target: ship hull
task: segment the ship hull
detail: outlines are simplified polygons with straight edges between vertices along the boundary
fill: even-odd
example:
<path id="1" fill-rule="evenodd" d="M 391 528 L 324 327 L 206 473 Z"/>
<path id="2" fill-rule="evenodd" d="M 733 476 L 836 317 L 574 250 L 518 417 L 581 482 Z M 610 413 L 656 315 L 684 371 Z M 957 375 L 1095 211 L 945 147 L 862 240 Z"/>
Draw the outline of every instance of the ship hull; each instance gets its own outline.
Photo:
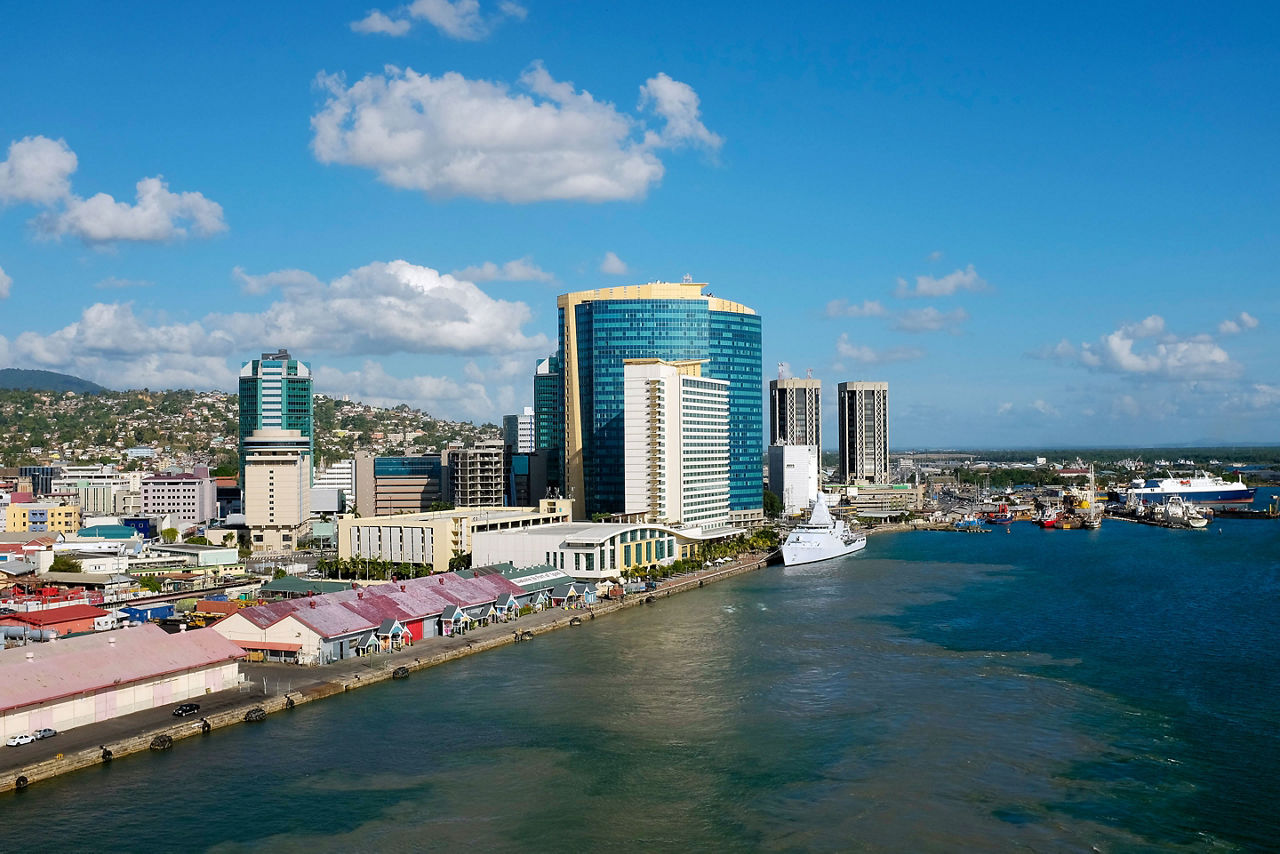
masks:
<path id="1" fill-rule="evenodd" d="M 819 562 L 849 555 L 866 547 L 866 537 L 859 537 L 850 544 L 846 544 L 839 540 L 829 543 L 807 542 L 784 544 L 781 550 L 784 566 L 791 567 Z"/>
<path id="2" fill-rule="evenodd" d="M 1253 503 L 1256 492 L 1255 487 L 1242 490 L 1198 490 L 1176 491 L 1153 491 L 1133 490 L 1129 493 L 1140 502 L 1148 504 L 1164 503 L 1169 497 L 1180 496 L 1184 501 L 1198 505 L 1221 506 L 1239 506 Z"/>

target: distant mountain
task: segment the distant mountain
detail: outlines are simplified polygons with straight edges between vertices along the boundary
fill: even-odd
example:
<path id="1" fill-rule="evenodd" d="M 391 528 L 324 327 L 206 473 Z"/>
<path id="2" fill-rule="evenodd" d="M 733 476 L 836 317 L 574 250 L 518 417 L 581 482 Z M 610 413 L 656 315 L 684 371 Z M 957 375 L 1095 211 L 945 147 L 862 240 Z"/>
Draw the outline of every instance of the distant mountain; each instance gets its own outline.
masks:
<path id="1" fill-rule="evenodd" d="M 28 390 L 58 392 L 70 391 L 83 394 L 107 391 L 104 387 L 74 376 L 49 371 L 6 368 L 0 370 L 0 390 Z"/>

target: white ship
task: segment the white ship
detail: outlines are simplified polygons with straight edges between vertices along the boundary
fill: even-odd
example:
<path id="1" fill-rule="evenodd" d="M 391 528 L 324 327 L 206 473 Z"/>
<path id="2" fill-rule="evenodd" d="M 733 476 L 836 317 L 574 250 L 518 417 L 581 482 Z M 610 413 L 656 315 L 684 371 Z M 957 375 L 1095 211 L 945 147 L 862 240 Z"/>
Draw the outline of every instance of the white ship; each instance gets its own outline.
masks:
<path id="1" fill-rule="evenodd" d="M 1117 497 L 1133 504 L 1160 504 L 1170 497 L 1177 496 L 1188 502 L 1211 507 L 1250 504 L 1254 499 L 1257 489 L 1246 486 L 1243 481 L 1231 482 L 1198 470 L 1192 477 L 1151 478 L 1144 481 L 1136 480 L 1130 484 L 1130 488 Z"/>
<path id="2" fill-rule="evenodd" d="M 820 491 L 812 507 L 810 518 L 792 531 L 781 547 L 784 566 L 796 566 L 848 555 L 860 550 L 866 546 L 866 535 L 851 532 L 844 521 L 833 519 L 827 507 L 824 495 Z"/>

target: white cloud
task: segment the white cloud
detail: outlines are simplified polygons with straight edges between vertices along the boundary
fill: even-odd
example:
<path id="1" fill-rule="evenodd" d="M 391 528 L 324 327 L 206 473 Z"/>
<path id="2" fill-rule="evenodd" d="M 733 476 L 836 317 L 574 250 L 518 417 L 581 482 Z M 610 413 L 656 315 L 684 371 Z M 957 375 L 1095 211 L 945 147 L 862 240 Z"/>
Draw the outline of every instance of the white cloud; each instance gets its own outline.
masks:
<path id="1" fill-rule="evenodd" d="M 901 298 L 949 296 L 961 290 L 978 291 L 988 289 L 988 284 L 978 276 L 972 263 L 962 270 L 958 269 L 944 276 L 937 278 L 927 275 L 917 276 L 914 288 L 903 278 L 898 279 L 895 295 Z"/>
<path id="2" fill-rule="evenodd" d="M 836 343 L 837 353 L 842 357 L 860 364 L 887 364 L 891 363 L 917 360 L 924 357 L 924 351 L 916 348 L 892 348 L 885 350 L 877 351 L 865 345 L 855 345 L 851 343 L 847 334 L 841 334 Z"/>
<path id="3" fill-rule="evenodd" d="M 1251 385 L 1251 389 L 1246 398 L 1248 405 L 1256 409 L 1267 409 L 1280 406 L 1280 386 L 1260 383 Z"/>
<path id="4" fill-rule="evenodd" d="M 456 278 L 477 283 L 492 281 L 523 281 L 554 282 L 555 276 L 537 266 L 528 255 L 524 257 L 509 261 L 501 265 L 488 261 L 478 266 L 471 266 L 453 272 L 452 275 Z"/>
<path id="5" fill-rule="evenodd" d="M 664 124 L 661 130 L 645 132 L 644 123 L 569 83 L 554 80 L 540 63 L 533 63 L 519 78 L 520 92 L 512 92 L 505 83 L 468 79 L 453 71 L 437 77 L 388 66 L 382 75 L 368 75 L 348 87 L 342 76 L 321 74 L 316 81 L 327 97 L 324 106 L 312 118 L 314 156 L 321 162 L 352 165 L 373 169 L 382 181 L 396 188 L 420 190 L 437 197 L 464 196 L 515 203 L 555 200 L 602 201 L 641 199 L 665 172 L 654 150 L 689 143 L 715 148 L 720 138 L 706 130 L 697 117 L 696 94 L 663 74 L 648 80 L 642 90 Z"/>
<path id="6" fill-rule="evenodd" d="M 551 345 L 545 335 L 525 336 L 521 329 L 532 317 L 527 304 L 494 299 L 473 284 L 426 267 L 402 261 L 370 263 L 324 285 L 308 274 L 291 271 L 267 275 L 282 288 L 281 299 L 258 314 L 211 315 L 205 322 L 232 332 L 239 341 L 256 341 L 308 351 L 354 354 L 423 353 L 499 354 L 514 351 L 542 351 Z M 243 279 L 263 279 L 241 274 Z"/>
<path id="7" fill-rule="evenodd" d="M 411 22 L 405 18 L 393 19 L 381 11 L 375 9 L 369 11 L 365 18 L 352 22 L 348 25 L 352 31 L 365 34 L 383 34 L 395 37 L 406 34 L 411 29 Z"/>
<path id="8" fill-rule="evenodd" d="M 1060 417 L 1060 412 L 1050 404 L 1043 400 L 1037 399 L 1030 404 L 1031 409 L 1044 415 L 1052 417 Z"/>
<path id="9" fill-rule="evenodd" d="M 376 9 L 370 10 L 365 18 L 350 23 L 350 28 L 356 33 L 404 36 L 416 21 L 426 21 L 447 37 L 463 41 L 478 41 L 487 37 L 498 24 L 507 18 L 523 20 L 527 17 L 527 9 L 518 3 L 507 0 L 497 3 L 497 10 L 487 14 L 482 9 L 478 0 L 416 0 L 397 9 L 390 15 Z"/>
<path id="10" fill-rule="evenodd" d="M 10 294 L 12 279 L 1 267 L 0 269 L 0 299 L 7 298 Z"/>
<path id="11" fill-rule="evenodd" d="M 612 251 L 607 251 L 599 267 L 600 272 L 612 275 L 621 275 L 627 273 L 628 269 L 627 265 Z"/>
<path id="12" fill-rule="evenodd" d="M 137 183 L 136 205 L 118 202 L 108 194 L 100 193 L 87 199 L 70 198 L 64 211 L 39 218 L 37 223 L 45 233 L 53 236 L 74 235 L 88 244 L 102 244 L 118 241 L 135 241 L 144 242 L 165 241 L 187 236 L 188 225 L 197 236 L 209 236 L 226 230 L 221 206 L 197 192 L 171 193 L 161 176 L 143 179 Z"/>
<path id="13" fill-rule="evenodd" d="M 1011 402 L 1002 402 L 997 408 L 996 415 L 1001 416 L 1005 415 L 1012 411 L 1014 404 Z"/>
<path id="14" fill-rule="evenodd" d="M 50 205 L 70 196 L 70 175 L 76 170 L 78 161 L 75 154 L 62 139 L 54 140 L 41 136 L 34 136 L 12 142 L 9 147 L 7 160 L 0 162 L 0 204 L 15 203 L 30 203 Z"/>
<path id="15" fill-rule="evenodd" d="M 1123 416 L 1132 418 L 1137 417 L 1143 414 L 1143 408 L 1133 396 L 1128 394 L 1123 394 L 1114 400 L 1112 404 L 1112 411 L 1113 415 Z"/>
<path id="16" fill-rule="evenodd" d="M 962 307 L 944 313 L 933 307 L 928 308 L 904 311 L 896 319 L 894 328 L 901 331 L 917 333 L 947 330 L 958 333 L 958 327 L 968 319 L 969 315 Z"/>
<path id="17" fill-rule="evenodd" d="M 1227 352 L 1208 335 L 1201 334 L 1183 338 L 1167 332 L 1162 316 L 1152 315 L 1137 323 L 1124 325 L 1093 343 L 1083 343 L 1077 348 L 1065 340 L 1037 355 L 1068 363 L 1078 363 L 1090 369 L 1162 379 L 1187 381 L 1194 380 L 1232 378 L 1240 373 L 1240 365 L 1232 360 Z"/>
<path id="18" fill-rule="evenodd" d="M 942 260 L 944 257 L 944 253 L 940 250 L 936 250 L 929 253 L 926 257 L 927 261 L 935 263 Z"/>
<path id="19" fill-rule="evenodd" d="M 1250 330 L 1255 328 L 1259 325 L 1259 321 L 1247 312 L 1241 312 L 1237 318 L 1224 320 L 1218 325 L 1218 333 L 1228 335 L 1238 334 L 1246 330 Z"/>
<path id="20" fill-rule="evenodd" d="M 643 108 L 652 104 L 654 111 L 665 120 L 665 126 L 661 133 L 652 131 L 646 133 L 646 142 L 654 146 L 676 146 L 688 143 L 702 146 L 712 151 L 718 150 L 723 143 L 723 138 L 709 130 L 702 122 L 700 116 L 700 100 L 693 88 L 687 84 L 673 79 L 660 71 L 655 77 L 649 79 L 641 88 L 639 107 Z"/>
<path id="21" fill-rule="evenodd" d="M 373 361 L 366 361 L 359 370 L 347 371 L 321 365 L 314 368 L 314 385 L 317 392 L 336 396 L 347 395 L 373 405 L 392 406 L 406 403 L 433 413 L 448 413 L 452 416 L 479 420 L 494 418 L 495 408 L 484 385 L 476 382 L 461 382 L 449 377 L 422 376 L 396 377 L 388 374 L 382 365 Z"/>
<path id="22" fill-rule="evenodd" d="M 296 269 L 287 269 L 259 275 L 250 275 L 238 266 L 232 269 L 232 277 L 239 282 L 244 293 L 258 295 L 268 292 L 274 288 L 313 289 L 317 292 L 325 286 L 318 277 L 307 271 Z"/>
<path id="23" fill-rule="evenodd" d="M 843 299 L 831 300 L 827 305 L 825 312 L 827 317 L 833 318 L 844 317 L 861 317 L 882 316 L 886 314 L 885 308 L 879 301 L 865 300 L 860 304 L 853 304 Z"/>

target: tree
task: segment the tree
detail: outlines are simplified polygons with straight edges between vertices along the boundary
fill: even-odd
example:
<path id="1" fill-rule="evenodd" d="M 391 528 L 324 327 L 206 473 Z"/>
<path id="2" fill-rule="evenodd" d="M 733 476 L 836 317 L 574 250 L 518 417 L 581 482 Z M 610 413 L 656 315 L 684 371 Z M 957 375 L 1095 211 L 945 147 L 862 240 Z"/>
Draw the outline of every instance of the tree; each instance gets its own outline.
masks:
<path id="1" fill-rule="evenodd" d="M 153 576 L 147 576 L 139 579 L 139 585 L 150 592 L 159 593 L 162 589 L 162 584 L 161 580 Z"/>
<path id="2" fill-rule="evenodd" d="M 766 516 L 770 518 L 776 518 L 782 515 L 784 511 L 784 506 L 780 498 L 775 494 L 766 488 L 763 493 L 763 508 Z"/>
<path id="3" fill-rule="evenodd" d="M 451 503 L 442 501 L 435 501 L 430 504 L 428 508 L 428 512 L 446 511 L 455 509 L 455 505 Z"/>
<path id="4" fill-rule="evenodd" d="M 188 544 L 199 545 L 211 545 L 210 541 L 205 536 L 193 536 L 185 539 L 184 542 Z"/>
<path id="5" fill-rule="evenodd" d="M 228 532 L 223 537 L 222 544 L 225 548 L 235 544 L 236 537 L 234 532 Z"/>
<path id="6" fill-rule="evenodd" d="M 465 554 L 457 554 L 452 557 L 449 562 L 449 571 L 453 571 L 470 568 L 472 563 L 472 556 L 470 552 Z"/>
<path id="7" fill-rule="evenodd" d="M 66 554 L 56 554 L 51 564 L 49 571 L 56 572 L 68 572 L 77 573 L 82 571 L 81 562 Z"/>
<path id="8" fill-rule="evenodd" d="M 161 537 L 166 544 L 171 544 L 175 542 L 179 535 L 179 531 L 174 528 L 166 528 L 161 531 Z"/>
<path id="9" fill-rule="evenodd" d="M 286 577 L 287 574 L 284 569 L 278 568 L 273 572 L 273 580 L 277 580 Z"/>

